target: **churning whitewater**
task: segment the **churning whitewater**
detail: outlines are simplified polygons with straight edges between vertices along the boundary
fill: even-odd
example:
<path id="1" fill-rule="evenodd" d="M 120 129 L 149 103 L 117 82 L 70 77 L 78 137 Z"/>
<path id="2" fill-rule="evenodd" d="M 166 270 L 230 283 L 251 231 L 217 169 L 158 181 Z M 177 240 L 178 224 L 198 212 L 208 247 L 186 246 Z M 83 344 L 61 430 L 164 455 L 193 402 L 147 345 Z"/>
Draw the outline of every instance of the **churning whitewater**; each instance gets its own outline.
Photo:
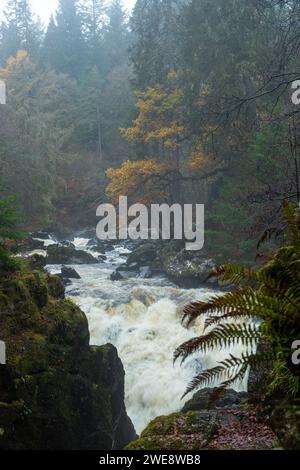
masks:
<path id="1" fill-rule="evenodd" d="M 181 325 L 182 307 L 192 300 L 206 300 L 217 292 L 206 289 L 182 289 L 177 287 L 161 275 L 148 280 L 134 277 L 115 282 L 110 280 L 110 276 L 118 266 L 126 261 L 129 250 L 120 246 L 115 246 L 113 251 L 106 253 L 107 260 L 101 264 L 73 266 L 82 278 L 74 281 L 67 289 L 67 293 L 84 311 L 88 319 L 92 345 L 100 345 L 111 343 L 116 346 L 126 373 L 125 383 L 127 411 L 139 434 L 154 417 L 166 415 L 181 409 L 183 405 L 181 398 L 189 381 L 204 368 L 216 365 L 215 356 L 222 360 L 222 354 L 213 352 L 203 356 L 198 354 L 191 358 L 182 366 L 178 364 L 173 365 L 173 353 L 178 346 L 203 331 L 203 323 L 198 322 L 193 328 L 188 330 Z M 73 242 L 77 248 L 86 249 L 88 240 L 76 238 Z M 60 272 L 59 266 L 50 266 L 50 272 Z M 239 347 L 232 351 L 239 355 Z M 244 383 L 239 388 L 245 390 Z M 224 359 L 228 352 L 224 351 Z"/>

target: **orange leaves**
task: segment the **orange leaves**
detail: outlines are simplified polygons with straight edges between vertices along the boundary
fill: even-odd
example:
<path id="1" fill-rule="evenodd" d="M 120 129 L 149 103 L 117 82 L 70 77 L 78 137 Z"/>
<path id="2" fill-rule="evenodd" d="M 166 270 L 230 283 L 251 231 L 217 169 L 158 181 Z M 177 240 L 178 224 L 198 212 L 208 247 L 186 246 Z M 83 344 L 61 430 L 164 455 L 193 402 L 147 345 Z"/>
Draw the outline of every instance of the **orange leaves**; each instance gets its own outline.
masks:
<path id="1" fill-rule="evenodd" d="M 160 143 L 167 148 L 174 149 L 178 147 L 177 143 L 179 136 L 185 133 L 185 129 L 182 123 L 182 116 L 181 109 L 183 102 L 183 91 L 177 87 L 165 90 L 159 85 L 155 87 L 148 87 L 145 91 L 136 93 L 138 99 L 137 106 L 139 113 L 131 128 L 121 130 L 122 135 L 130 142 L 138 142 L 149 143 L 155 141 Z"/>
<path id="2" fill-rule="evenodd" d="M 144 160 L 146 161 L 125 162 L 120 168 L 107 170 L 107 176 L 111 181 L 106 190 L 108 195 L 112 201 L 117 201 L 120 196 L 140 195 L 139 202 L 146 203 L 153 200 L 154 196 L 160 197 L 160 198 L 164 196 L 163 184 L 162 180 L 168 169 L 166 165 L 153 160 Z"/>
<path id="3" fill-rule="evenodd" d="M 205 154 L 201 145 L 197 145 L 194 150 L 192 154 L 191 158 L 188 163 L 188 167 L 192 170 L 197 171 L 205 169 L 209 167 L 211 163 L 211 160 L 208 155 Z"/>
<path id="4" fill-rule="evenodd" d="M 11 57 L 7 60 L 5 68 L 0 69 L 1 75 L 7 78 L 12 74 L 25 67 L 26 66 L 30 65 L 32 68 L 32 64 L 30 62 L 30 58 L 28 52 L 23 50 L 21 50 L 17 52 L 16 57 Z"/>

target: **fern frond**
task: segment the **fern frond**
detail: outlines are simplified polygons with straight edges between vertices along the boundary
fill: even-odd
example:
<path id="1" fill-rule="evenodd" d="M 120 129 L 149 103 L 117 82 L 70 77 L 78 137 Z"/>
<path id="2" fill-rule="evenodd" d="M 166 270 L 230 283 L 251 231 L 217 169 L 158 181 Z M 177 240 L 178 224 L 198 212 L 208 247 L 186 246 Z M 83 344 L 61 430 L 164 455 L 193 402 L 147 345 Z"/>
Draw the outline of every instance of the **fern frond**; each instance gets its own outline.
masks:
<path id="1" fill-rule="evenodd" d="M 218 381 L 222 383 L 217 387 L 220 391 L 233 385 L 238 381 L 243 380 L 247 372 L 249 367 L 257 368 L 263 364 L 272 364 L 275 357 L 272 351 L 268 351 L 258 354 L 247 354 L 245 353 L 239 358 L 232 355 L 215 367 L 207 370 L 195 377 L 188 386 L 182 398 L 191 392 L 202 387 L 209 387 Z"/>
<path id="2" fill-rule="evenodd" d="M 230 371 L 227 367 L 223 365 L 219 365 L 214 368 L 207 370 L 196 377 L 191 381 L 182 397 L 182 399 L 191 392 L 204 386 L 208 387 L 215 383 L 215 382 L 224 380 L 218 388 L 220 391 L 231 386 L 236 382 L 243 379 L 247 371 L 247 367 L 243 365 L 239 369 L 238 371 L 235 370 L 232 376 L 228 377 L 230 375 Z"/>
<path id="3" fill-rule="evenodd" d="M 216 277 L 226 282 L 227 281 L 239 287 L 242 283 L 257 282 L 257 272 L 250 267 L 238 266 L 240 265 L 228 263 L 224 265 L 216 267 L 213 269 L 208 278 L 208 279 Z"/>
<path id="4" fill-rule="evenodd" d="M 257 272 L 253 268 L 249 267 L 239 266 L 238 264 L 234 264 L 228 263 L 223 268 L 223 273 L 219 276 L 225 281 L 229 281 L 239 287 L 245 281 L 248 285 L 250 281 L 251 282 L 257 282 Z"/>
<path id="5" fill-rule="evenodd" d="M 199 317 L 205 315 L 212 313 L 221 313 L 225 314 L 229 313 L 233 311 L 239 312 L 243 315 L 245 308 L 248 310 L 247 306 L 247 302 L 251 299 L 250 304 L 254 301 L 253 299 L 254 293 L 253 289 L 249 288 L 244 288 L 233 292 L 229 292 L 221 296 L 217 296 L 213 297 L 210 301 L 206 302 L 194 302 L 185 307 L 184 311 L 183 322 L 187 320 L 187 326 L 190 326 L 191 323 Z"/>
<path id="6" fill-rule="evenodd" d="M 216 276 L 233 283 L 238 287 L 235 291 L 214 297 L 209 302 L 195 302 L 187 306 L 184 310 L 183 320 L 189 325 L 199 317 L 206 316 L 205 323 L 205 331 L 212 327 L 210 331 L 181 345 L 175 352 L 174 360 L 181 358 L 183 362 L 191 355 L 197 351 L 206 352 L 215 348 L 229 348 L 239 343 L 243 345 L 246 351 L 238 359 L 232 355 L 212 369 L 208 369 L 200 374 L 190 383 L 184 396 L 191 391 L 204 385 L 208 386 L 215 382 L 221 383 L 219 390 L 232 386 L 237 380 L 241 380 L 245 375 L 249 367 L 257 368 L 263 363 L 271 363 L 275 366 L 273 386 L 278 387 L 291 395 L 300 393 L 300 378 L 290 366 L 290 348 L 291 338 L 300 336 L 300 209 L 295 210 L 293 206 L 286 202 L 284 206 L 284 214 L 289 232 L 290 244 L 279 249 L 273 259 L 258 272 L 250 268 L 245 268 L 230 264 L 217 268 L 212 272 L 211 276 Z M 268 344 L 273 348 L 258 354 L 252 354 L 254 346 L 261 342 Z M 284 230 L 281 226 L 279 230 L 272 229 L 265 233 L 262 241 L 266 241 L 273 235 L 280 235 Z M 260 320 L 259 324 L 245 323 L 251 318 Z M 242 321 L 237 324 L 234 320 Z"/>
<path id="7" fill-rule="evenodd" d="M 182 360 L 182 363 L 192 354 L 197 351 L 200 351 L 204 353 L 217 347 L 222 348 L 228 348 L 240 343 L 246 347 L 253 347 L 262 339 L 262 334 L 259 326 L 248 324 L 224 324 L 218 326 L 206 335 L 194 338 L 181 345 L 175 352 L 174 357 L 175 363 L 181 356 Z"/>
<path id="8" fill-rule="evenodd" d="M 206 331 L 209 327 L 220 324 L 221 323 L 227 320 L 233 320 L 238 321 L 249 320 L 253 319 L 253 314 L 250 312 L 243 312 L 245 313 L 233 311 L 223 315 L 209 316 L 205 321 L 204 330 Z"/>
<path id="9" fill-rule="evenodd" d="M 235 385 L 238 382 L 242 381 L 247 373 L 248 367 L 247 365 L 243 364 L 240 368 L 236 373 L 236 374 L 231 377 L 222 383 L 219 387 L 220 390 L 225 389 Z"/>
<path id="10" fill-rule="evenodd" d="M 287 366 L 285 362 L 279 360 L 275 365 L 276 374 L 270 386 L 271 390 L 274 391 L 280 389 L 289 395 L 295 397 L 299 395 L 300 389 L 300 377 L 292 374 L 290 370 Z"/>
<path id="11" fill-rule="evenodd" d="M 259 251 L 262 245 L 271 242 L 272 238 L 276 239 L 275 240 L 279 238 L 279 236 L 283 234 L 285 228 L 271 227 L 267 229 L 266 229 L 262 235 L 261 236 L 257 244 L 257 251 Z"/>

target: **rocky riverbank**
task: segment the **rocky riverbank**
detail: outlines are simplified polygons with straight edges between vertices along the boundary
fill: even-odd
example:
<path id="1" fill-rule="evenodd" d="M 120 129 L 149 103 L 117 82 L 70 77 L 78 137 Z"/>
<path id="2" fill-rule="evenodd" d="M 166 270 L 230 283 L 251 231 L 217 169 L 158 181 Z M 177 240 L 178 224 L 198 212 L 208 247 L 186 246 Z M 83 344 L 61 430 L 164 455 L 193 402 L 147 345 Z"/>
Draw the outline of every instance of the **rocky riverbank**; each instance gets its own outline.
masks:
<path id="1" fill-rule="evenodd" d="M 248 391 L 239 393 L 233 390 L 201 389 L 185 404 L 180 412 L 165 416 L 158 417 L 151 422 L 141 434 L 140 438 L 127 446 L 127 450 L 276 450 L 300 450 L 300 399 L 287 398 L 267 392 L 272 376 L 268 367 L 264 369 L 251 369 L 249 376 Z"/>
<path id="2" fill-rule="evenodd" d="M 164 274 L 166 277 L 177 285 L 184 288 L 194 288 L 202 285 L 206 285 L 211 288 L 214 287 L 221 288 L 226 286 L 220 285 L 219 281 L 210 278 L 211 271 L 219 261 L 211 257 L 201 251 L 200 252 L 186 251 L 184 241 L 141 241 L 133 241 L 119 242 L 131 250 L 126 263 L 117 269 L 114 275 L 115 280 L 120 280 L 127 277 L 138 276 L 142 278 L 149 278 L 158 274 Z M 91 251 L 99 251 L 104 254 L 110 251 L 116 242 L 106 241 L 100 241 L 93 237 L 89 243 Z"/>
<path id="3" fill-rule="evenodd" d="M 136 437 L 133 426 L 126 412 L 124 401 L 124 370 L 115 348 L 111 345 L 96 347 L 89 347 L 89 333 L 86 315 L 74 304 L 64 298 L 64 288 L 60 278 L 32 268 L 29 262 L 22 261 L 20 270 L 12 274 L 1 274 L 0 279 L 0 339 L 6 343 L 7 363 L 0 366 L 0 449 L 23 449 L 27 450 L 42 449 L 105 449 L 121 449 Z"/>
<path id="4" fill-rule="evenodd" d="M 131 450 L 262 450 L 270 450 L 275 448 L 277 444 L 277 439 L 271 428 L 261 416 L 260 406 L 249 403 L 247 393 L 238 393 L 232 390 L 226 390 L 219 399 L 211 401 L 212 389 L 205 389 L 198 392 L 191 401 L 186 404 L 181 412 L 163 417 L 159 417 L 152 421 L 142 434 L 140 439 L 130 444 L 126 449 Z"/>
<path id="5" fill-rule="evenodd" d="M 89 252 L 76 248 L 70 241 L 62 240 L 45 246 L 45 241 L 49 235 L 44 232 L 35 233 L 27 242 L 27 248 L 31 250 L 44 250 L 45 264 L 59 264 L 70 265 L 91 264 L 105 261 L 107 254 L 111 252 L 116 244 L 130 249 L 126 263 L 118 267 L 112 276 L 112 280 L 117 281 L 135 276 L 146 279 L 161 273 L 177 285 L 183 288 L 194 288 L 206 285 L 210 288 L 225 288 L 229 286 L 221 285 L 218 280 L 210 278 L 211 270 L 218 264 L 218 260 L 209 256 L 201 251 L 200 252 L 186 251 L 184 241 L 129 241 L 118 242 L 97 240 L 93 229 L 87 229 L 76 234 L 81 237 L 89 240 L 88 244 Z"/>

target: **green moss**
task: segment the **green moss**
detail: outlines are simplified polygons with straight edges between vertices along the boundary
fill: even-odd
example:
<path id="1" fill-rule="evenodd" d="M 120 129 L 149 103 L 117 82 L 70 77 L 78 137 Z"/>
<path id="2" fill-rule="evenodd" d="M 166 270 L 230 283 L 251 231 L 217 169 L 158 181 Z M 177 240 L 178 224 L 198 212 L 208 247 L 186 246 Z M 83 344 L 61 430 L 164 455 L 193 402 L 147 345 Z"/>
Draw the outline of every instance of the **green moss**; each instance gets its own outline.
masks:
<path id="1" fill-rule="evenodd" d="M 40 270 L 32 270 L 27 262 L 22 263 L 22 270 L 0 277 L 0 324 L 1 340 L 6 342 L 7 356 L 7 365 L 0 368 L 0 449 L 89 449 L 110 448 L 114 445 L 121 448 L 135 436 L 133 428 L 126 414 L 123 398 L 123 369 L 114 347 L 108 346 L 101 348 L 90 348 L 88 323 L 85 315 L 73 302 L 64 299 L 64 288 L 60 279 Z"/>
<path id="2" fill-rule="evenodd" d="M 48 289 L 49 295 L 55 299 L 64 299 L 65 295 L 65 291 L 62 279 L 58 276 L 48 276 Z"/>
<path id="3" fill-rule="evenodd" d="M 48 292 L 47 281 L 43 273 L 35 271 L 32 273 L 24 276 L 24 282 L 30 293 L 31 297 L 39 308 L 43 308 L 47 304 L 48 300 Z"/>
<path id="4" fill-rule="evenodd" d="M 148 426 L 141 435 L 142 438 L 151 436 L 171 434 L 173 433 L 176 425 L 176 420 L 180 417 L 180 413 L 175 413 L 168 416 L 164 416 L 158 417 L 149 424 Z"/>
<path id="5" fill-rule="evenodd" d="M 79 307 L 69 300 L 63 300 L 59 301 L 50 301 L 44 309 L 43 308 L 42 314 L 47 323 L 47 330 L 49 338 L 52 342 L 60 344 L 76 344 L 86 346 L 89 344 L 89 336 L 88 323 L 86 317 Z"/>
<path id="6" fill-rule="evenodd" d="M 127 446 L 125 450 L 130 450 L 128 451 L 137 450 L 177 450 L 182 451 L 187 449 L 189 444 L 187 438 L 183 436 L 178 436 L 174 437 L 168 436 L 152 436 L 150 437 L 145 437 L 133 442 Z"/>
<path id="7" fill-rule="evenodd" d="M 163 449 L 161 440 L 158 438 L 152 437 L 154 438 L 142 438 L 138 440 L 133 442 L 126 447 L 125 450 L 131 451 L 138 450 L 159 450 Z"/>
<path id="8" fill-rule="evenodd" d="M 202 448 L 207 445 L 215 430 L 215 422 L 208 416 L 204 416 L 195 411 L 191 411 L 186 414 L 180 413 L 175 413 L 168 416 L 162 416 L 153 420 L 142 433 L 140 439 L 130 444 L 125 450 L 184 450 L 188 449 L 193 450 L 197 450 Z"/>
<path id="9" fill-rule="evenodd" d="M 13 279 L 10 284 L 9 295 L 10 293 L 9 297 L 13 302 L 20 301 L 29 301 L 30 299 L 30 293 L 25 285 L 23 281 L 23 279 Z"/>

